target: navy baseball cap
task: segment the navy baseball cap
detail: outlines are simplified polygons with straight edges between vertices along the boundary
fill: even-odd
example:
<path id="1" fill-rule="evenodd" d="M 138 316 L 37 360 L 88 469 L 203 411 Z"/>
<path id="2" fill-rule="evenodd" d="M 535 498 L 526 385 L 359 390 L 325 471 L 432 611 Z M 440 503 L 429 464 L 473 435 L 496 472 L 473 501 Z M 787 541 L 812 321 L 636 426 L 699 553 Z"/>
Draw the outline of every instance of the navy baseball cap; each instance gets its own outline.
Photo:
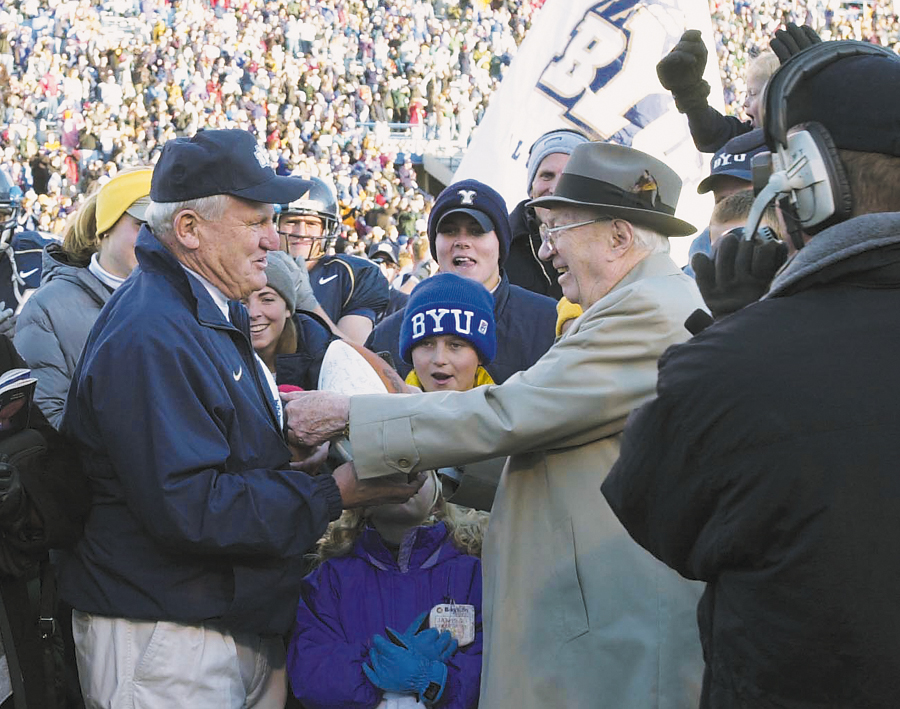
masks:
<path id="1" fill-rule="evenodd" d="M 710 175 L 700 182 L 697 188 L 698 194 L 704 194 L 712 191 L 717 177 L 722 176 L 728 176 L 747 181 L 749 189 L 752 185 L 752 171 L 751 167 L 752 157 L 757 154 L 768 150 L 762 128 L 758 128 L 729 140 L 712 158 L 710 166 Z"/>
<path id="2" fill-rule="evenodd" d="M 430 213 L 428 223 L 428 233 L 432 255 L 437 260 L 436 245 L 436 238 L 443 220 L 452 214 L 464 213 L 474 218 L 485 232 L 494 231 L 499 241 L 499 263 L 502 267 L 508 254 L 511 240 L 511 231 L 505 202 L 500 194 L 484 183 L 471 179 L 467 179 L 450 185 L 439 194 Z"/>
<path id="3" fill-rule="evenodd" d="M 298 178 L 277 175 L 270 165 L 267 153 L 251 133 L 240 129 L 202 130 L 190 138 L 179 137 L 166 142 L 154 169 L 151 182 L 150 199 L 158 203 L 180 202 L 223 194 L 263 203 L 284 204 L 299 198 L 305 191 L 306 183 Z"/>
<path id="4" fill-rule="evenodd" d="M 373 260 L 378 257 L 383 258 L 388 258 L 393 264 L 398 265 L 398 257 L 397 248 L 389 240 L 382 240 L 382 241 L 372 245 L 369 249 L 368 254 L 368 258 Z"/>

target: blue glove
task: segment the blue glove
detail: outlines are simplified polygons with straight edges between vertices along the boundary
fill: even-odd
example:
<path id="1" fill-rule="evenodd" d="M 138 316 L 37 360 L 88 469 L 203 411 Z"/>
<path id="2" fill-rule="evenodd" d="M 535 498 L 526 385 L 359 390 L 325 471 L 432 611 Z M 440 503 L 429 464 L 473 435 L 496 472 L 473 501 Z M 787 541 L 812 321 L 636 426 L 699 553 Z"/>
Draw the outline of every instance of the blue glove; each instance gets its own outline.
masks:
<path id="1" fill-rule="evenodd" d="M 408 648 L 394 644 L 377 634 L 373 640 L 374 647 L 370 650 L 369 659 L 371 666 L 363 664 L 363 671 L 374 685 L 385 691 L 417 695 L 420 701 L 431 704 L 438 701 L 442 695 L 446 683 L 448 671 L 442 662 L 431 660 Z"/>
<path id="2" fill-rule="evenodd" d="M 457 641 L 449 631 L 441 632 L 433 628 L 427 628 L 417 633 L 418 628 L 422 626 L 429 612 L 425 611 L 412 622 L 405 632 L 401 636 L 390 628 L 386 629 L 389 638 L 396 644 L 400 644 L 422 655 L 428 659 L 443 662 L 449 660 L 455 653 L 458 647 Z"/>

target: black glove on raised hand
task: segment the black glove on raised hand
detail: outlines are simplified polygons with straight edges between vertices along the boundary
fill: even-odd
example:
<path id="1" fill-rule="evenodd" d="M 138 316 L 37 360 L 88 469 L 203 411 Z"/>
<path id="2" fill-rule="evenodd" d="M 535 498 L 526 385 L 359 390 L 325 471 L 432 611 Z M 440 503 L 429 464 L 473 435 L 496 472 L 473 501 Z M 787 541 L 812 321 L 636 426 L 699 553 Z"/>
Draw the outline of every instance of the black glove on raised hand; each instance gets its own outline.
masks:
<path id="1" fill-rule="evenodd" d="M 770 42 L 770 47 L 782 64 L 798 53 L 823 41 L 812 28 L 805 25 L 799 26 L 794 23 L 788 23 L 784 29 L 777 30 L 774 37 Z"/>
<path id="2" fill-rule="evenodd" d="M 709 84 L 703 78 L 708 53 L 699 30 L 687 30 L 675 46 L 656 66 L 657 74 L 661 85 L 672 93 L 679 112 L 684 113 L 707 107 L 706 99 L 710 92 Z"/>
<path id="3" fill-rule="evenodd" d="M 756 236 L 750 241 L 743 238 L 743 229 L 737 229 L 723 236 L 716 246 L 713 258 L 701 253 L 695 254 L 691 263 L 701 295 L 713 316 L 718 319 L 732 313 L 758 300 L 767 292 L 775 275 L 787 259 L 787 246 L 779 240 Z"/>

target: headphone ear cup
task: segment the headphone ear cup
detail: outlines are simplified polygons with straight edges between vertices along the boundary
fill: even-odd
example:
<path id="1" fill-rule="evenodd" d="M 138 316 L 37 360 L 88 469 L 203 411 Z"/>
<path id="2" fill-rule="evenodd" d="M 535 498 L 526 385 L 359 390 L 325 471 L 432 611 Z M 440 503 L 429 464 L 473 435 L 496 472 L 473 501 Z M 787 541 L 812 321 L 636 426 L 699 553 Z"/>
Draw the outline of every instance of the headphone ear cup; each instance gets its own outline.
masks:
<path id="1" fill-rule="evenodd" d="M 787 134 L 785 147 L 779 150 L 782 166 L 792 173 L 791 181 L 792 201 L 796 208 L 798 218 L 805 232 L 812 234 L 850 217 L 853 201 L 845 169 L 830 134 L 821 124 L 814 122 L 804 122 L 791 127 Z"/>
<path id="2" fill-rule="evenodd" d="M 853 199 L 847 174 L 831 135 L 823 125 L 817 122 L 810 122 L 802 125 L 811 134 L 819 149 L 828 174 L 828 182 L 831 188 L 835 207 L 834 216 L 824 222 L 818 229 L 850 218 L 853 206 Z"/>

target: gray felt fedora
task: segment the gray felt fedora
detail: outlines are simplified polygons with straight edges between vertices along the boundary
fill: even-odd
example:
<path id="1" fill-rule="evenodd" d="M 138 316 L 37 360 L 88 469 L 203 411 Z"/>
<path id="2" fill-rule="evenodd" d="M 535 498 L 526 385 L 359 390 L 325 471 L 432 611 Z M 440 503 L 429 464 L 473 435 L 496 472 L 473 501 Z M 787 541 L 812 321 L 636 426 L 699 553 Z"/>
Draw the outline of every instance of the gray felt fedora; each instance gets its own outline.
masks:
<path id="1" fill-rule="evenodd" d="M 528 203 L 532 207 L 557 208 L 569 205 L 585 207 L 650 228 L 666 236 L 687 236 L 697 231 L 694 226 L 674 216 L 683 181 L 668 165 L 647 154 L 632 148 L 610 143 L 588 142 L 574 148 L 553 194 L 541 197 Z"/>

